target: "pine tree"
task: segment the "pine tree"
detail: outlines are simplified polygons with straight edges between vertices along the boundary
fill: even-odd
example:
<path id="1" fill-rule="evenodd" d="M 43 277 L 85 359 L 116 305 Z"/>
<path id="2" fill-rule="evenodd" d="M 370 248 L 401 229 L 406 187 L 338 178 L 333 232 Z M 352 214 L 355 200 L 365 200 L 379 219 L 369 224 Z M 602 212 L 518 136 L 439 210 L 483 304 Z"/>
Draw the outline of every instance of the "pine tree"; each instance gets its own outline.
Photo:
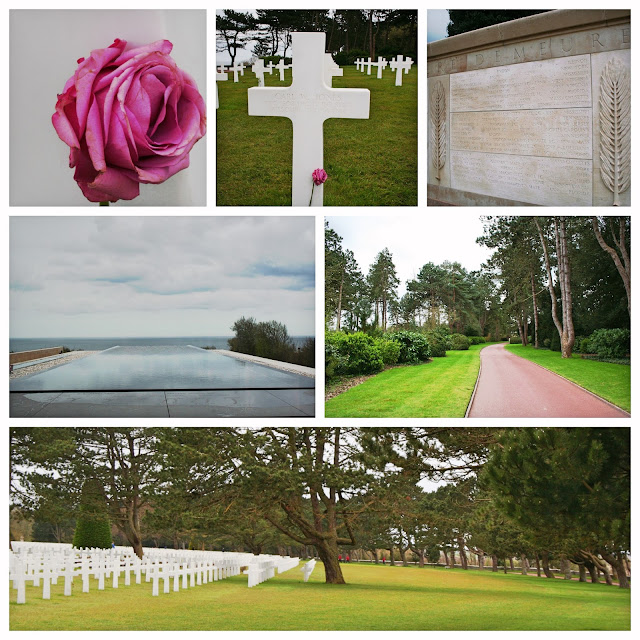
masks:
<path id="1" fill-rule="evenodd" d="M 112 547 L 111 527 L 108 516 L 107 503 L 103 487 L 96 478 L 88 478 L 84 483 L 81 496 L 80 512 L 77 521 L 72 545 L 77 548 L 108 548 Z"/>

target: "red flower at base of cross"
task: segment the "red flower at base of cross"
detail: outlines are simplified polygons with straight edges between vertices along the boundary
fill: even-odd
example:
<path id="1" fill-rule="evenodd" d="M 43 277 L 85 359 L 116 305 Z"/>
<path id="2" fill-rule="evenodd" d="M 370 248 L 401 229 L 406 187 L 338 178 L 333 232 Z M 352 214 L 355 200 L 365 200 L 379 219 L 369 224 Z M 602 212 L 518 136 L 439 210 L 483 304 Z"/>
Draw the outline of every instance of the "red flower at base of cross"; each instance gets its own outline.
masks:
<path id="1" fill-rule="evenodd" d="M 327 180 L 328 176 L 325 170 L 320 167 L 312 172 L 312 177 L 314 185 L 318 186 L 322 184 Z"/>

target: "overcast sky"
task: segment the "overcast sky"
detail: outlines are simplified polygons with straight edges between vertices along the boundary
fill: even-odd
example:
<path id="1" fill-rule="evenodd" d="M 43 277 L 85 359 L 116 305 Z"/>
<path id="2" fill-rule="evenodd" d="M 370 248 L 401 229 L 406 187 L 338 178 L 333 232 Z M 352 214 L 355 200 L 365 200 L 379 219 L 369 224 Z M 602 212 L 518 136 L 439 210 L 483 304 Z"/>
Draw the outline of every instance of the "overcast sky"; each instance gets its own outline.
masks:
<path id="1" fill-rule="evenodd" d="M 437 40 L 447 37 L 447 26 L 449 22 L 449 15 L 448 10 L 427 10 L 427 42 L 431 42 Z"/>
<path id="2" fill-rule="evenodd" d="M 261 321 L 278 320 L 286 325 L 290 335 L 314 335 L 314 218 L 305 217 L 184 217 L 10 217 L 10 337 L 163 337 L 233 335 L 231 325 L 242 316 L 252 316 Z"/>
<path id="3" fill-rule="evenodd" d="M 362 272 L 366 275 L 377 254 L 386 247 L 391 251 L 400 282 L 399 295 L 406 293 L 406 281 L 415 278 L 423 265 L 429 262 L 440 264 L 446 260 L 460 263 L 469 271 L 476 270 L 491 256 L 491 251 L 475 242 L 476 238 L 483 234 L 483 227 L 477 214 L 456 211 L 454 215 L 439 212 L 435 213 L 430 208 L 427 213 L 411 216 L 350 217 L 327 216 L 330 225 L 343 239 L 343 248 L 352 250 Z"/>

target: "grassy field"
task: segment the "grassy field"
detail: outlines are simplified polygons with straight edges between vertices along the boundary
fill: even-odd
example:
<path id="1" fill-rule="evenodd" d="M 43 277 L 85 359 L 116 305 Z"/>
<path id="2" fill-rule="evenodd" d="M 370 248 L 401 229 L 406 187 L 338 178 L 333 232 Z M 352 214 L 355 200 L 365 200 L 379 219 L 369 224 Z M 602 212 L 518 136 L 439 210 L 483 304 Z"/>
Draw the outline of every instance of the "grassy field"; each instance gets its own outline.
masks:
<path id="1" fill-rule="evenodd" d="M 475 385 L 480 364 L 479 352 L 487 345 L 472 345 L 468 351 L 447 351 L 446 358 L 434 358 L 431 362 L 419 365 L 390 369 L 379 374 L 335 397 L 325 403 L 325 417 L 463 417 Z"/>
<path id="2" fill-rule="evenodd" d="M 417 88 L 418 68 L 414 65 L 408 75 L 403 76 L 403 87 L 395 87 L 395 74 L 386 69 L 381 80 L 357 71 L 354 66 L 344 68 L 344 76 L 333 78 L 333 88 L 368 88 L 370 92 L 370 116 L 368 120 L 330 118 L 324 124 L 324 167 L 329 177 L 324 187 L 324 206 L 417 206 Z M 217 205 L 263 205 L 274 206 L 291 204 L 292 123 L 288 118 L 247 116 L 247 89 L 258 84 L 257 77 L 247 69 L 235 84 L 231 73 L 228 81 L 218 83 L 220 106 L 216 113 L 217 131 Z M 284 82 L 280 82 L 278 72 L 265 76 L 265 86 L 290 86 L 291 71 L 287 70 Z"/>
<path id="3" fill-rule="evenodd" d="M 301 571 L 294 569 L 249 590 L 246 576 L 238 576 L 223 581 L 151 597 L 151 582 L 97 592 L 93 583 L 89 594 L 82 594 L 80 581 L 74 582 L 74 594 L 64 598 L 62 580 L 53 588 L 50 601 L 41 600 L 41 589 L 27 587 L 27 604 L 15 605 L 15 590 L 10 591 L 10 630 L 461 630 L 609 630 L 630 629 L 630 591 L 602 585 L 481 571 L 446 570 L 442 568 L 411 568 L 350 564 L 343 567 L 347 585 L 325 585 L 322 566 L 319 562 L 308 583 L 303 583 Z"/>
<path id="4" fill-rule="evenodd" d="M 505 348 L 512 353 L 531 361 L 568 379 L 625 410 L 630 412 L 631 396 L 631 366 L 581 359 L 579 354 L 573 354 L 572 359 L 563 359 L 560 352 L 532 348 L 533 346 L 509 345 Z"/>

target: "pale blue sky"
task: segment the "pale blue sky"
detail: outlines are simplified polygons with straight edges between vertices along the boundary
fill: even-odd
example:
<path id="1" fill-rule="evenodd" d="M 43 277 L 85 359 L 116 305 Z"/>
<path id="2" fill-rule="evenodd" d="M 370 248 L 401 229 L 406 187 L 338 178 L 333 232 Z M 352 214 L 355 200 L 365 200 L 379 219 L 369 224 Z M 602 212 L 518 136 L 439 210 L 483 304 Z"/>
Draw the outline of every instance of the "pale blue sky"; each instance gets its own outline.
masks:
<path id="1" fill-rule="evenodd" d="M 437 40 L 447 37 L 446 27 L 449 21 L 449 17 L 448 10 L 427 10 L 427 42 L 431 42 Z"/>

